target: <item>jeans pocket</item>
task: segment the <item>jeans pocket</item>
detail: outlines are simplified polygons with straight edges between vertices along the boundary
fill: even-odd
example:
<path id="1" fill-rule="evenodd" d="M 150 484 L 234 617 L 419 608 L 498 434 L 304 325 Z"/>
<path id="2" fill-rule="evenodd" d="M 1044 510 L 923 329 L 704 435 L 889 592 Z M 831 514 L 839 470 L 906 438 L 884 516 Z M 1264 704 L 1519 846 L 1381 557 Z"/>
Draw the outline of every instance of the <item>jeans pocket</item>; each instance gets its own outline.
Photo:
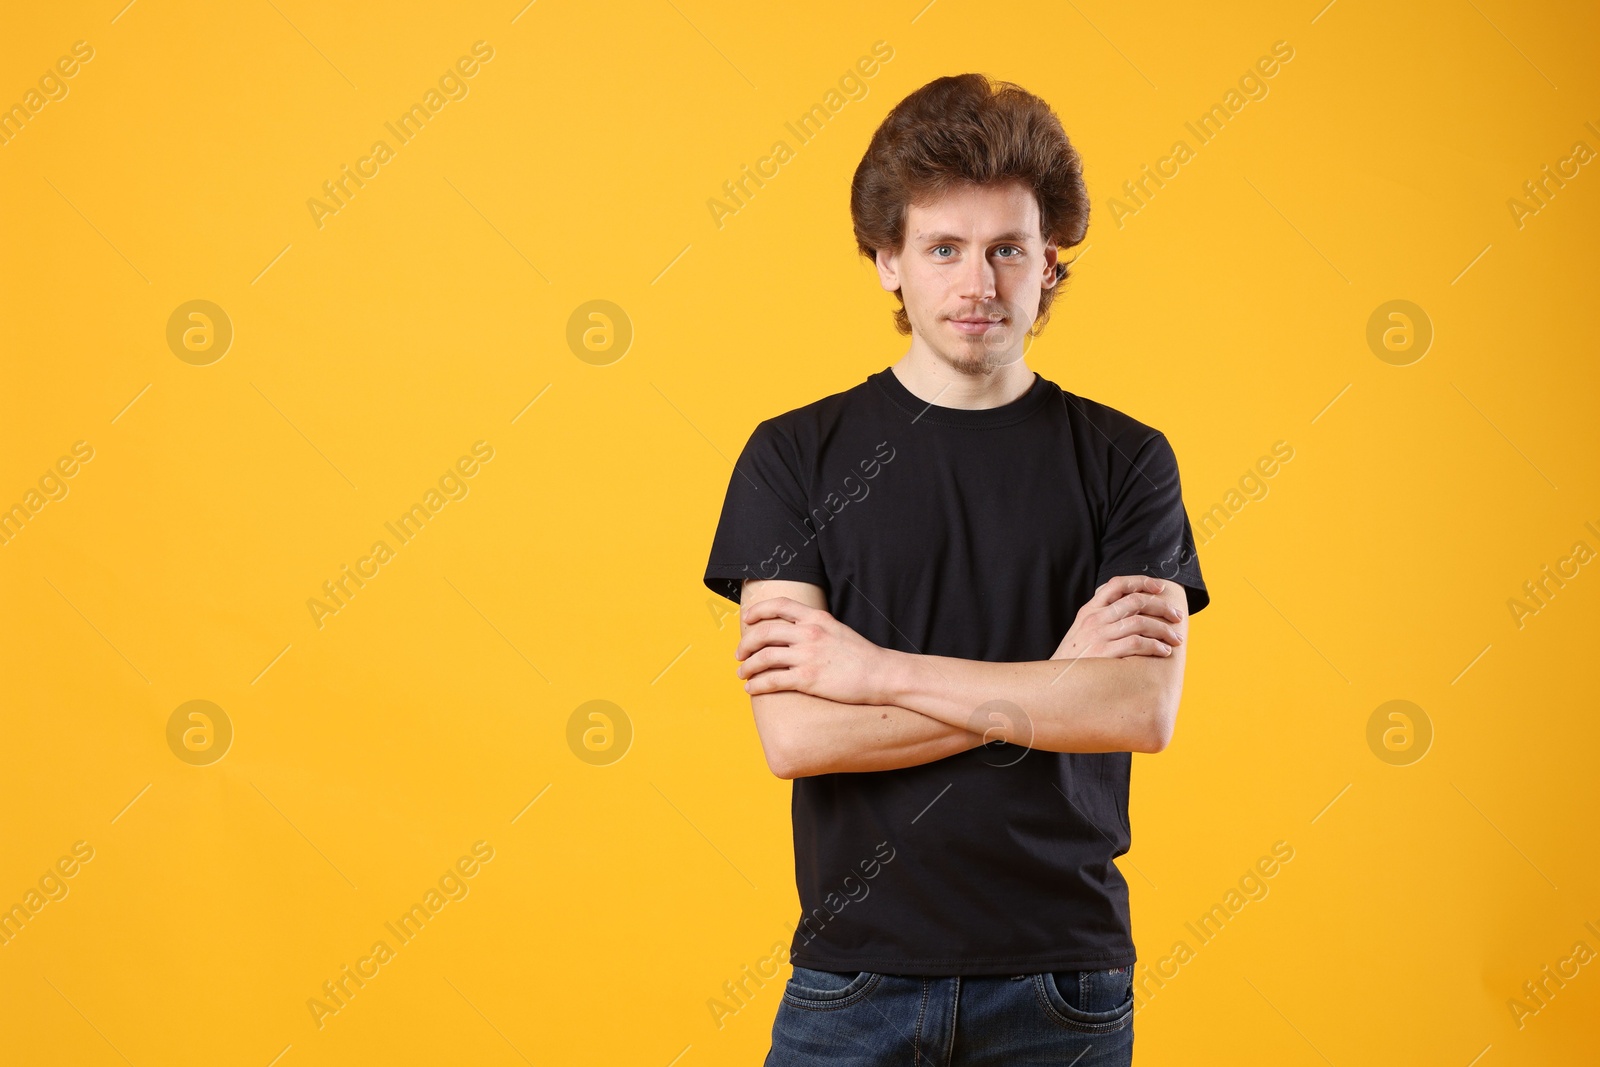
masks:
<path id="1" fill-rule="evenodd" d="M 865 996 L 882 976 L 874 972 L 837 972 L 817 970 L 795 965 L 792 974 L 785 987 L 784 998 L 799 1007 L 815 1010 L 826 1010 L 848 1006 Z"/>
<path id="2" fill-rule="evenodd" d="M 1134 1007 L 1132 967 L 1122 967 L 1102 970 L 1045 972 L 1034 976 L 1037 990 L 1052 1020 L 1076 1032 L 1104 1034 L 1117 1031 L 1128 1025 Z"/>

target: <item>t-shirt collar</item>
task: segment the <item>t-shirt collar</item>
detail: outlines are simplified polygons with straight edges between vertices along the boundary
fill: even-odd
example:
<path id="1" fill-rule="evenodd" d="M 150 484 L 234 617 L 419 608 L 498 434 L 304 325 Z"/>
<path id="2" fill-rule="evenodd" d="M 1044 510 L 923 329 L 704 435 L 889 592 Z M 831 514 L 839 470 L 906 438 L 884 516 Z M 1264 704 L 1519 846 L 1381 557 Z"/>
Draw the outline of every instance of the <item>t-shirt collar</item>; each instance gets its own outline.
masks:
<path id="1" fill-rule="evenodd" d="M 990 408 L 972 409 L 947 407 L 929 403 L 917 397 L 898 378 L 890 367 L 869 376 L 868 380 L 874 382 L 896 406 L 907 414 L 911 421 L 918 425 L 925 424 L 953 427 L 982 428 L 1008 425 L 1022 420 L 1037 410 L 1046 397 L 1049 383 L 1036 370 L 1030 388 L 1019 397 L 1006 404 Z"/>

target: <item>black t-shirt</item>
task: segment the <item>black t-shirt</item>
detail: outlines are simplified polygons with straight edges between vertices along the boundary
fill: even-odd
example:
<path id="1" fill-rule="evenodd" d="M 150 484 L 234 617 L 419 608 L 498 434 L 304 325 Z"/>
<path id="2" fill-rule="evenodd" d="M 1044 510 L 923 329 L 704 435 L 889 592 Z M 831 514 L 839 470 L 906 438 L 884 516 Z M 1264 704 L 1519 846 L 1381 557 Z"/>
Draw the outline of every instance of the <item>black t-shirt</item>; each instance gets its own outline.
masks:
<path id="1" fill-rule="evenodd" d="M 886 367 L 854 387 L 759 423 L 745 447 L 731 478 L 703 580 L 710 589 L 737 602 L 743 577 L 816 583 L 826 591 L 829 613 L 878 646 L 914 653 L 1006 662 L 1048 660 L 1097 586 L 1115 575 L 1144 573 L 1182 583 L 1191 615 L 1208 604 L 1172 448 L 1162 433 L 1112 408 L 1072 394 L 1037 374 L 1027 394 L 998 408 L 958 410 L 922 402 Z M 791 787 L 796 878 L 802 912 L 791 947 L 791 962 L 813 969 L 927 975 L 1013 974 L 1132 966 L 1135 960 L 1124 879 L 1112 859 L 1127 852 L 1130 753 L 1058 753 L 995 742 L 929 764 L 883 771 L 797 777 Z"/>

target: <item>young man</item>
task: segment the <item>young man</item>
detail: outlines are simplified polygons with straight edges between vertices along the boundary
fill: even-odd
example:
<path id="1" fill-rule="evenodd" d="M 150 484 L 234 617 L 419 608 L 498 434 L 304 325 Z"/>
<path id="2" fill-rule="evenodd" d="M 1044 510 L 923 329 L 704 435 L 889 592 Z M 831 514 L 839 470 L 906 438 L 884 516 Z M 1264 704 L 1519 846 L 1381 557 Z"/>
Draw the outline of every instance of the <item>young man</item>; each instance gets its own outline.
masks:
<path id="1" fill-rule="evenodd" d="M 1133 952 L 1125 881 L 1112 861 L 1130 848 L 1127 802 L 1132 752 L 1161 752 L 1172 735 L 1181 690 L 1189 615 L 1208 604 L 1172 449 L 1162 433 L 1115 409 L 1068 392 L 1025 366 L 1022 341 L 1039 333 L 1066 269 L 1057 254 L 1083 241 L 1089 209 L 1078 156 L 1048 105 L 1022 89 L 973 74 L 937 79 L 899 103 L 878 129 L 853 179 L 851 206 L 858 246 L 902 305 L 894 316 L 911 347 L 898 361 L 849 389 L 759 423 L 732 473 L 704 582 L 742 606 L 738 664 L 770 769 L 793 782 L 795 875 L 802 908 L 767 1065 L 1063 1062 L 1085 1067 L 1131 1063 Z"/>

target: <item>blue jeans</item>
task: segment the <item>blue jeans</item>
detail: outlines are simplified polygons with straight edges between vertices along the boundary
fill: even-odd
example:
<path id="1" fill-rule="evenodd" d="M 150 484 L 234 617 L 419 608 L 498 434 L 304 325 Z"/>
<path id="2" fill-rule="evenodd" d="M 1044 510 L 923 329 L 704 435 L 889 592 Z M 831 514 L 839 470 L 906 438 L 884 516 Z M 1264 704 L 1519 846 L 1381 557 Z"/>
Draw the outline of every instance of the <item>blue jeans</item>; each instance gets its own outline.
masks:
<path id="1" fill-rule="evenodd" d="M 1134 1002 L 1131 967 L 1102 970 L 1039 973 L 1017 976 L 918 977 L 871 972 L 839 973 L 794 966 L 775 1019 L 766 1067 L 888 1067 L 1009 1067 L 1032 1064 L 1071 1067 L 1128 1067 L 1132 1062 Z"/>

